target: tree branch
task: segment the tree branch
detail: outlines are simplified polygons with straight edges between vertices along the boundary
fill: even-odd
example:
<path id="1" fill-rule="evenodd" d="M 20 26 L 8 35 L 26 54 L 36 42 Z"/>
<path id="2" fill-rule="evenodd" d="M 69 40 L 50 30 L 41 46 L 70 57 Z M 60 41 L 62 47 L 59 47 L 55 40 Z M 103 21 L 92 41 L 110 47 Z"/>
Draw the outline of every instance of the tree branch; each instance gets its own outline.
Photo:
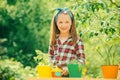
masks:
<path id="1" fill-rule="evenodd" d="M 116 3 L 111 0 L 109 1 L 113 4 L 118 8 L 120 8 L 120 6 L 116 4 Z"/>

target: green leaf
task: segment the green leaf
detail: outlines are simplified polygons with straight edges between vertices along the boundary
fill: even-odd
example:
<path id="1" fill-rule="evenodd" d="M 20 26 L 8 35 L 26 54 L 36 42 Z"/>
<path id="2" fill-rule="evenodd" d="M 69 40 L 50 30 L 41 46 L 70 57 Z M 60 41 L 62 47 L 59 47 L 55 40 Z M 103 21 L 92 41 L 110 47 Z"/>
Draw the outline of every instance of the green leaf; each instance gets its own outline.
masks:
<path id="1" fill-rule="evenodd" d="M 103 28 L 102 28 L 98 31 L 103 32 Z"/>
<path id="2" fill-rule="evenodd" d="M 89 2 L 88 4 L 87 2 L 86 7 L 88 11 L 90 10 L 90 6 L 91 6 Z"/>
<path id="3" fill-rule="evenodd" d="M 79 36 L 82 37 L 83 36 L 83 32 L 80 32 Z"/>
<path id="4" fill-rule="evenodd" d="M 11 5 L 15 5 L 17 0 L 7 0 L 7 4 Z"/>
<path id="5" fill-rule="evenodd" d="M 78 19 L 80 16 L 78 12 L 77 15 Z"/>
<path id="6" fill-rule="evenodd" d="M 90 32 L 89 38 L 93 37 L 94 33 L 95 32 Z"/>
<path id="7" fill-rule="evenodd" d="M 98 33 L 93 34 L 96 36 L 98 36 Z"/>
<path id="8" fill-rule="evenodd" d="M 113 28 L 109 28 L 109 30 L 113 35 L 115 33 L 115 29 Z"/>
<path id="9" fill-rule="evenodd" d="M 95 12 L 95 6 L 96 5 L 92 4 L 92 8 L 91 6 L 93 12 Z"/>
<path id="10" fill-rule="evenodd" d="M 104 24 L 103 20 L 101 23 L 101 26 L 105 25 Z"/>

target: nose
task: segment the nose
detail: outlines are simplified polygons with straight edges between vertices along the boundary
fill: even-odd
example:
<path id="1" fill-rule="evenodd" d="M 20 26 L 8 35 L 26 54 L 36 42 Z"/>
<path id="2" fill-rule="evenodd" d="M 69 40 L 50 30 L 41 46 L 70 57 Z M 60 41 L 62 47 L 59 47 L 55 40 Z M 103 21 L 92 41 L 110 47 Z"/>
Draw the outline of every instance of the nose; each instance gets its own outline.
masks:
<path id="1" fill-rule="evenodd" d="M 67 25 L 64 23 L 60 26 L 65 27 Z"/>

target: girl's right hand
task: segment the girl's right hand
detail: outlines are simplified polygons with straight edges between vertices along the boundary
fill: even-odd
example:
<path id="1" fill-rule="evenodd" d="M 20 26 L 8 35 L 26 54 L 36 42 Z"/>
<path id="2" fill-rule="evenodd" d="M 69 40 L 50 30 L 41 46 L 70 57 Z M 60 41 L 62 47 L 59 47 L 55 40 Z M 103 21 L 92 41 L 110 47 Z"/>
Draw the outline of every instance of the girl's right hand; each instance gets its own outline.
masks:
<path id="1" fill-rule="evenodd" d="M 63 69 L 62 75 L 64 76 L 68 75 L 68 69 L 69 68 L 65 67 Z"/>

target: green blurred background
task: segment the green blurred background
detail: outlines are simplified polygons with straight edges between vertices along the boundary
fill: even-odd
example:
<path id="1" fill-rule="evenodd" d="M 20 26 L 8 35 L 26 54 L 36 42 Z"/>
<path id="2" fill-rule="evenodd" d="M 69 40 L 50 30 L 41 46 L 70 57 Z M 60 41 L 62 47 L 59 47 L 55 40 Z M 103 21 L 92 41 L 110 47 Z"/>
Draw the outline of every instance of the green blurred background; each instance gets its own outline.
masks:
<path id="1" fill-rule="evenodd" d="M 113 48 L 114 47 L 111 51 L 117 53 L 116 61 L 116 65 L 120 60 L 120 1 L 118 0 L 0 0 L 0 80 L 25 80 L 25 78 L 29 77 L 33 77 L 37 76 L 36 67 L 39 63 L 41 61 L 40 58 L 40 54 L 35 52 L 35 50 L 39 50 L 40 52 L 44 54 L 48 52 L 49 41 L 51 22 L 51 20 L 56 11 L 55 9 L 58 8 L 67 7 L 74 13 L 76 21 L 76 27 L 78 34 L 82 39 L 84 43 L 85 47 L 86 61 L 87 64 L 86 69 L 87 70 L 85 74 L 84 73 L 84 77 L 102 77 L 100 66 L 104 63 L 103 61 L 98 54 L 98 51 L 105 54 L 108 52 L 106 52 L 112 44 Z"/>

